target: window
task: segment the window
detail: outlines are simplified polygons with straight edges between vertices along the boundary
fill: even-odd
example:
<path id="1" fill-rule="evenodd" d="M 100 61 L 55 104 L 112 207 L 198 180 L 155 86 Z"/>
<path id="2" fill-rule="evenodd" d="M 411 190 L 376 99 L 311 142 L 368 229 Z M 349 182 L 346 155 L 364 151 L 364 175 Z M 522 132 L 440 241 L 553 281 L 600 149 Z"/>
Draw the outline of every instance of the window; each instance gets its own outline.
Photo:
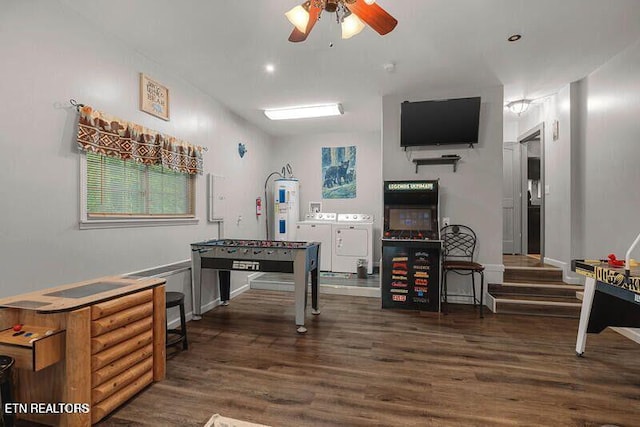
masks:
<path id="1" fill-rule="evenodd" d="M 124 160 L 87 152 L 84 158 L 86 176 L 82 178 L 85 186 L 81 228 L 92 228 L 97 225 L 108 226 L 123 226 L 146 225 L 163 225 L 176 222 L 182 224 L 186 219 L 196 224 L 195 213 L 195 176 L 174 171 L 159 165 L 146 165 L 130 160 Z"/>

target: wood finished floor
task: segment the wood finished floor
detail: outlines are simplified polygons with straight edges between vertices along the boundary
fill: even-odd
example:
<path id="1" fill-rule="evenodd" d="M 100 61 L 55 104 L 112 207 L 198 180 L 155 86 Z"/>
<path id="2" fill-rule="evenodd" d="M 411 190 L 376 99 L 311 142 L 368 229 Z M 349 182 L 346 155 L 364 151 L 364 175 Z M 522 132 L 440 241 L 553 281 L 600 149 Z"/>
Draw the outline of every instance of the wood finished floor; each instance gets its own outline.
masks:
<path id="1" fill-rule="evenodd" d="M 452 305 L 449 315 L 408 311 L 381 310 L 378 298 L 321 295 L 321 316 L 307 315 L 308 334 L 302 336 L 295 334 L 292 292 L 250 290 L 234 299 L 229 307 L 219 307 L 204 315 L 202 321 L 188 323 L 190 350 L 176 353 L 168 358 L 166 380 L 152 385 L 98 425 L 103 426 L 203 426 L 212 413 L 273 426 L 492 426 L 508 425 L 561 426 L 639 425 L 640 417 L 640 346 L 610 330 L 589 336 L 584 359 L 574 354 L 577 320 L 492 314 L 486 310 L 483 321 L 470 306 Z"/>
<path id="2" fill-rule="evenodd" d="M 535 267 L 558 268 L 554 266 L 549 264 L 545 264 L 540 261 L 539 257 L 523 255 L 509 255 L 505 254 L 503 257 L 503 263 L 505 267 Z"/>

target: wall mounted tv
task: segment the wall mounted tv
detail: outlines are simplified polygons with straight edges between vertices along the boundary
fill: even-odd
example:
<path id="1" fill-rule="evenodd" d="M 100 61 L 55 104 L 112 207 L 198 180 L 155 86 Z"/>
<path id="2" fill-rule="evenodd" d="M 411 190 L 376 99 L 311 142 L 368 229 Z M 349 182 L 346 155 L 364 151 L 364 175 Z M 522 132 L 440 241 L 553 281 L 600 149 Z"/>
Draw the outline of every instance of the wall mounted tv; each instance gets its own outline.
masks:
<path id="1" fill-rule="evenodd" d="M 478 136 L 481 97 L 413 102 L 404 101 L 401 105 L 401 147 L 458 144 L 477 144 Z"/>

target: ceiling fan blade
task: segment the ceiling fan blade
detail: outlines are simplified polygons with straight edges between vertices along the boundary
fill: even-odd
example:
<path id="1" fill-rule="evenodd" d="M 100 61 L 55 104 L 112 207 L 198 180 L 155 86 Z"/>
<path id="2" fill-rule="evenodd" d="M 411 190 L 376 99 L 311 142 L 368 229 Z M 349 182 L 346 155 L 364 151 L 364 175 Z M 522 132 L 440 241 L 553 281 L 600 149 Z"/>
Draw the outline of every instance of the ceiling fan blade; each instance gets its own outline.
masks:
<path id="1" fill-rule="evenodd" d="M 305 41 L 307 37 L 307 34 L 298 30 L 295 26 L 294 28 L 288 39 L 290 42 L 294 42 L 295 43 Z"/>
<path id="2" fill-rule="evenodd" d="M 398 22 L 395 18 L 375 3 L 370 5 L 366 4 L 364 0 L 357 0 L 356 2 L 351 4 L 347 3 L 348 9 L 382 36 L 392 31 L 396 26 Z"/>
<path id="3" fill-rule="evenodd" d="M 288 40 L 291 42 L 300 42 L 305 41 L 311 31 L 317 22 L 322 9 L 314 4 L 312 1 L 309 6 L 309 20 L 307 24 L 306 31 L 304 32 L 299 31 L 297 28 L 294 28 Z"/>

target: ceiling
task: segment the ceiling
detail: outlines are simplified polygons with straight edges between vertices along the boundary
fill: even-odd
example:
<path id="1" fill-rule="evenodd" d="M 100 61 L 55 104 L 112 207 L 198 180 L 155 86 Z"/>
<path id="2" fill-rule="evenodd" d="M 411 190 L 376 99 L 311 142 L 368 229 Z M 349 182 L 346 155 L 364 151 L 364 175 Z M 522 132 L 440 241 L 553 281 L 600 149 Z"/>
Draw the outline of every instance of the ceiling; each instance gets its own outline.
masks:
<path id="1" fill-rule="evenodd" d="M 361 33 L 348 40 L 341 40 L 339 26 L 332 15 L 324 14 L 305 43 L 287 42 L 292 27 L 283 14 L 303 0 L 110 0 L 106 3 L 86 0 L 59 0 L 63 4 L 133 48 L 212 96 L 240 116 L 274 136 L 297 135 L 305 133 L 379 131 L 381 124 L 381 96 L 389 94 L 410 94 L 416 91 L 445 90 L 449 87 L 479 87 L 504 85 L 506 102 L 524 97 L 535 99 L 551 94 L 561 87 L 585 76 L 619 52 L 640 38 L 640 0 L 377 0 L 379 5 L 400 21 L 395 30 L 386 36 L 380 36 L 368 27 Z M 272 122 L 262 114 L 264 108 L 314 104 L 340 101 L 346 110 L 343 117 Z M 523 37 L 518 43 L 508 43 L 506 37 L 519 32 Z M 274 74 L 265 73 L 266 63 L 275 64 Z M 384 64 L 396 64 L 394 72 L 385 71 Z"/>

